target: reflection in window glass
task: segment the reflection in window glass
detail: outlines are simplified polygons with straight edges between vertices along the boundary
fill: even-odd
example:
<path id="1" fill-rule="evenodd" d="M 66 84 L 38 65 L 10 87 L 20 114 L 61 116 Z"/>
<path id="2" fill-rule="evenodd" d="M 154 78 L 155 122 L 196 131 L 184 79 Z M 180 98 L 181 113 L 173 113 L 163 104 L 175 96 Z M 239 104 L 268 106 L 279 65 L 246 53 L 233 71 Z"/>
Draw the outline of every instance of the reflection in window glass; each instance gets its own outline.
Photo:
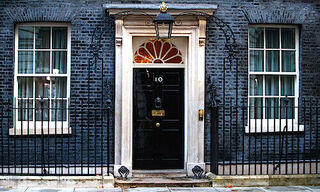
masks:
<path id="1" fill-rule="evenodd" d="M 36 49 L 49 49 L 50 47 L 50 27 L 35 27 L 35 35 Z"/>
<path id="2" fill-rule="evenodd" d="M 249 28 L 250 48 L 263 48 L 264 46 L 264 38 L 263 34 L 264 32 L 264 28 L 257 28 L 251 27 L 253 28 Z"/>
<path id="3" fill-rule="evenodd" d="M 50 94 L 50 79 L 45 77 L 38 77 L 40 78 L 35 78 L 35 97 L 38 98 L 49 98 Z"/>
<path id="4" fill-rule="evenodd" d="M 21 49 L 33 49 L 34 30 L 34 27 L 28 27 L 30 26 L 23 27 L 25 26 L 20 26 L 18 29 L 18 33 L 19 39 L 18 48 Z"/>
<path id="5" fill-rule="evenodd" d="M 46 51 L 36 51 L 35 55 L 35 69 L 36 73 L 49 73 L 50 71 L 50 52 Z"/>
<path id="6" fill-rule="evenodd" d="M 67 96 L 67 78 L 59 77 L 55 78 L 52 78 L 52 87 L 51 91 L 52 89 L 51 97 L 54 98 L 66 98 Z"/>
<path id="7" fill-rule="evenodd" d="M 253 96 L 262 96 L 263 92 L 263 76 L 259 75 L 251 75 L 250 78 L 250 95 Z"/>

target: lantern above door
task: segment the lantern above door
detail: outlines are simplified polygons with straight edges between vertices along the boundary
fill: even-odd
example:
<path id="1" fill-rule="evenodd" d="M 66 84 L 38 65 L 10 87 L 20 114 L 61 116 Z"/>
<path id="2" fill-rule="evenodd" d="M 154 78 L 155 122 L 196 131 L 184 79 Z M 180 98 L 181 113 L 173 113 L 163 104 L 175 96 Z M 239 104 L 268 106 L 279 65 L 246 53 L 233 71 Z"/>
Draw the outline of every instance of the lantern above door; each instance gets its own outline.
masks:
<path id="1" fill-rule="evenodd" d="M 175 20 L 174 17 L 167 13 L 167 9 L 168 7 L 163 1 L 160 7 L 160 12 L 153 21 L 155 28 L 157 39 L 159 39 L 166 40 L 171 38 L 172 31 L 172 27 Z"/>

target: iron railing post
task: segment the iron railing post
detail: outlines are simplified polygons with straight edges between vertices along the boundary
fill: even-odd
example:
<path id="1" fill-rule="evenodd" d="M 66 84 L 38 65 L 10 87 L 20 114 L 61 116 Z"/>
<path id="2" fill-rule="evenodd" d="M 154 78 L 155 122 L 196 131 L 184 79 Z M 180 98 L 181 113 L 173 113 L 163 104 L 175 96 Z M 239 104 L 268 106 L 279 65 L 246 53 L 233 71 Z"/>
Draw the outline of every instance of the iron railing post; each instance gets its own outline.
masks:
<path id="1" fill-rule="evenodd" d="M 110 169 L 110 137 L 109 139 L 110 135 L 110 109 L 111 101 L 109 98 L 107 101 L 107 123 L 106 121 L 107 125 L 107 135 L 106 133 L 107 141 L 107 173 L 109 177 Z"/>
<path id="2" fill-rule="evenodd" d="M 219 109 L 218 105 L 211 107 L 211 150 L 211 172 L 217 175 L 218 173 L 218 151 L 219 149 L 218 144 L 219 146 L 218 137 L 218 127 Z"/>

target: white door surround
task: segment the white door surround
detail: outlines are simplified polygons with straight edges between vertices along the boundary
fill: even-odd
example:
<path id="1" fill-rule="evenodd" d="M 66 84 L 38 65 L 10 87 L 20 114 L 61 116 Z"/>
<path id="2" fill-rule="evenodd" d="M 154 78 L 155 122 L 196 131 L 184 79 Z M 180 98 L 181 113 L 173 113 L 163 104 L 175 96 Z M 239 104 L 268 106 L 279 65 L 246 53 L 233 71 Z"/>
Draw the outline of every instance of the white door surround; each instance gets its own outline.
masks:
<path id="1" fill-rule="evenodd" d="M 184 65 L 185 71 L 185 126 L 184 130 L 185 138 L 185 155 L 184 166 L 188 176 L 193 176 L 192 169 L 196 164 L 205 169 L 204 156 L 204 121 L 198 121 L 198 110 L 204 109 L 205 91 L 205 49 L 206 19 L 188 16 L 180 17 L 180 24 L 173 27 L 172 37 L 182 37 L 187 39 L 187 52 L 186 61 Z M 129 178 L 132 173 L 133 137 L 132 139 L 133 127 L 132 128 L 133 121 L 132 109 L 133 103 L 133 53 L 133 41 L 134 37 L 154 37 L 155 33 L 154 26 L 146 23 L 144 18 L 140 16 L 129 16 L 124 19 L 116 19 L 115 52 L 115 145 L 114 172 L 115 176 L 119 176 L 118 169 L 122 166 L 126 166 L 130 171 Z"/>

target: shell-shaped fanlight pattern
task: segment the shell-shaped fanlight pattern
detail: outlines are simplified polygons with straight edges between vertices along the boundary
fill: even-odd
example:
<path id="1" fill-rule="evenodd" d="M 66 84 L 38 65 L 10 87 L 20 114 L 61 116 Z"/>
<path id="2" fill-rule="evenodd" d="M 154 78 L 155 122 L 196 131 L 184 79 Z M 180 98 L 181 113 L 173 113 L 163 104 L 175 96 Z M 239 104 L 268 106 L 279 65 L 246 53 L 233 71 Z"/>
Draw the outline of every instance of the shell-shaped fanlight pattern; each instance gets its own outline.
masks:
<path id="1" fill-rule="evenodd" d="M 167 41 L 157 40 L 151 40 L 140 45 L 139 49 L 135 52 L 134 57 L 134 63 L 147 63 L 162 64 L 166 63 L 171 64 L 183 64 L 182 54 L 181 53 L 174 44 L 171 43 Z"/>

